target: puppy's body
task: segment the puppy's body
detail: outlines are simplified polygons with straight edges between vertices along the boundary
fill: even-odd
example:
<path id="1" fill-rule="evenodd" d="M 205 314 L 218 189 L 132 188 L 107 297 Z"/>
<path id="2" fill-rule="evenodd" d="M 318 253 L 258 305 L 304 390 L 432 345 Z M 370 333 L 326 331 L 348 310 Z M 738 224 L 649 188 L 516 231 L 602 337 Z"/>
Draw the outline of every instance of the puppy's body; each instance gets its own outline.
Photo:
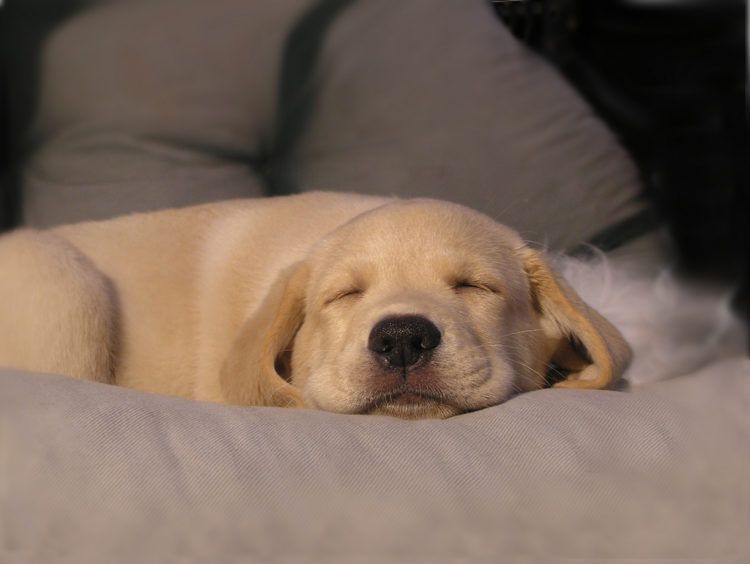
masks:
<path id="1" fill-rule="evenodd" d="M 221 396 L 212 384 L 243 322 L 262 301 L 280 271 L 301 260 L 324 235 L 362 212 L 384 204 L 384 199 L 312 193 L 295 197 L 229 201 L 60 227 L 42 235 L 62 238 L 92 262 L 79 265 L 82 271 L 93 269 L 112 283 L 119 324 L 114 381 L 119 385 L 145 391 L 220 401 Z M 35 308 L 20 314 L 25 317 L 54 317 L 54 312 Z M 41 293 L 47 283 L 55 284 L 59 280 L 27 281 Z M 0 327 L 15 333 L 17 325 L 0 321 Z M 39 237 L 34 232 L 19 232 L 10 237 Z M 39 343 L 38 359 L 43 360 L 45 343 Z M 20 366 L 32 370 L 46 367 L 36 365 Z M 15 299 L 4 292 L 2 298 Z M 199 378 L 208 372 L 212 377 Z M 8 339 L 3 334 L 0 343 Z"/>
<path id="2" fill-rule="evenodd" d="M 0 238 L 0 365 L 32 370 L 58 372 L 147 391 L 215 401 L 261 405 L 307 405 L 334 411 L 385 413 L 406 416 L 444 416 L 500 402 L 514 391 L 541 386 L 541 373 L 553 354 L 565 359 L 557 339 L 543 341 L 538 334 L 570 333 L 587 348 L 584 356 L 604 374 L 568 379 L 580 387 L 606 386 L 627 361 L 627 347 L 613 328 L 573 298 L 556 314 L 539 317 L 533 311 L 546 309 L 545 301 L 532 296 L 535 286 L 547 283 L 522 269 L 542 269 L 534 257 L 520 258 L 521 238 L 480 214 L 449 204 L 426 201 L 419 203 L 353 195 L 310 193 L 293 197 L 232 201 L 60 227 L 46 232 L 22 230 Z M 367 337 L 373 325 L 385 316 L 424 315 L 438 325 L 442 344 L 421 364 L 395 369 L 367 347 Z M 466 277 L 487 276 L 503 289 L 468 296 L 445 281 L 462 276 L 457 261 L 475 270 Z M 471 374 L 486 370 L 504 374 L 484 384 Z M 495 272 L 469 256 L 491 255 Z M 473 363 L 469 347 L 482 348 L 485 362 Z M 603 327 L 583 337 L 592 318 Z M 578 361 L 570 363 L 572 373 L 585 374 Z M 280 376 L 276 367 L 286 363 L 288 373 Z M 555 283 L 546 293 L 564 292 Z"/>

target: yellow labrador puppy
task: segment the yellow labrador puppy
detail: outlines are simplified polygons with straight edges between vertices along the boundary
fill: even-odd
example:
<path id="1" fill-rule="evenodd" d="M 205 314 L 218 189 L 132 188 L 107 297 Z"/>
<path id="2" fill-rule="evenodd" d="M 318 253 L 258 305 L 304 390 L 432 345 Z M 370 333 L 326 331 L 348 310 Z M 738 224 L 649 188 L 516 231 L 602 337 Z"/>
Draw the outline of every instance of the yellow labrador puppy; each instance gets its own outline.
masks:
<path id="1" fill-rule="evenodd" d="M 556 387 L 606 388 L 623 372 L 630 358 L 629 348 L 617 330 L 582 301 L 514 231 L 481 214 L 461 206 L 433 200 L 404 200 L 324 193 L 309 193 L 290 197 L 231 201 L 65 226 L 47 231 L 19 230 L 0 239 L 0 365 L 35 371 L 51 372 L 158 393 L 242 405 L 308 407 L 342 413 L 385 414 L 408 418 L 445 417 L 498 404 L 514 393 L 543 387 L 550 366 L 567 376 Z"/>

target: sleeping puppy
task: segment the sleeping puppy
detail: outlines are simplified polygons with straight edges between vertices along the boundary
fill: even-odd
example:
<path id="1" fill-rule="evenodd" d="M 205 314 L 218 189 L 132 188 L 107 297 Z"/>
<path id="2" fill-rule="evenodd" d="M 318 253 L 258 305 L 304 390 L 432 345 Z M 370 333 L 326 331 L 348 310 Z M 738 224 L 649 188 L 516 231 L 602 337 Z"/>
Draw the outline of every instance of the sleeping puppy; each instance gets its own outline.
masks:
<path id="1" fill-rule="evenodd" d="M 309 193 L 290 197 L 231 201 L 66 226 L 46 231 L 20 230 L 0 238 L 0 365 L 110 383 L 146 391 L 241 405 L 303 407 L 353 414 L 383 414 L 407 418 L 442 418 L 502 403 L 514 393 L 541 388 L 551 367 L 565 377 L 554 386 L 564 388 L 606 388 L 624 371 L 631 350 L 615 328 L 582 301 L 514 231 L 477 212 L 458 205 L 432 200 L 403 200 L 325 193 Z"/>

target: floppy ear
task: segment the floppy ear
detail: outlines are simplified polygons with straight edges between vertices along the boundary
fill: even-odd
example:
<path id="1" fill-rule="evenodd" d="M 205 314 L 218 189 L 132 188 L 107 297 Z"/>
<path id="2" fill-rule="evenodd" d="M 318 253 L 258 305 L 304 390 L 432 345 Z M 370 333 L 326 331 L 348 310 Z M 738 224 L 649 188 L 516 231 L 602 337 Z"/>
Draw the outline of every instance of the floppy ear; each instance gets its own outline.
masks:
<path id="1" fill-rule="evenodd" d="M 519 252 L 530 284 L 533 306 L 537 312 L 546 343 L 546 366 L 558 367 L 565 375 L 565 379 L 555 383 L 553 387 L 599 389 L 607 388 L 621 376 L 630 362 L 631 350 L 619 331 L 597 312 L 586 304 L 581 299 L 563 280 L 554 273 L 540 253 L 524 246 Z"/>
<path id="2" fill-rule="evenodd" d="M 304 319 L 305 291 L 309 274 L 308 265 L 300 262 L 281 274 L 254 315 L 244 323 L 221 369 L 220 384 L 223 396 L 228 403 L 258 406 L 303 407 L 301 392 L 285 380 L 277 369 L 284 371 L 284 364 L 288 362 L 293 340 Z"/>

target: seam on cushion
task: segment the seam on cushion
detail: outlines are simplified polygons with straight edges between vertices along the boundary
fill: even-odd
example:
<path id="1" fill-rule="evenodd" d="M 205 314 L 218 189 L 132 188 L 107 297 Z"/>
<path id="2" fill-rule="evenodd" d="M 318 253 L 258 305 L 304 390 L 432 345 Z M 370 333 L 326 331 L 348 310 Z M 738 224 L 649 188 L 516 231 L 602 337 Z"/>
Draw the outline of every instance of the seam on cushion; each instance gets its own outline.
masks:
<path id="1" fill-rule="evenodd" d="M 590 258 L 597 253 L 594 249 L 606 252 L 612 251 L 630 242 L 655 231 L 665 224 L 657 213 L 651 208 L 647 208 L 605 228 L 597 233 L 586 242 L 575 246 L 567 251 L 567 255 L 584 259 Z"/>
<path id="2" fill-rule="evenodd" d="M 260 140 L 259 161 L 255 169 L 265 183 L 270 195 L 282 195 L 298 192 L 298 187 L 291 166 L 294 148 L 308 126 L 316 102 L 316 70 L 327 32 L 339 15 L 357 0 L 319 0 L 298 19 L 287 36 L 283 51 L 277 94 L 277 106 L 270 140 Z"/>

